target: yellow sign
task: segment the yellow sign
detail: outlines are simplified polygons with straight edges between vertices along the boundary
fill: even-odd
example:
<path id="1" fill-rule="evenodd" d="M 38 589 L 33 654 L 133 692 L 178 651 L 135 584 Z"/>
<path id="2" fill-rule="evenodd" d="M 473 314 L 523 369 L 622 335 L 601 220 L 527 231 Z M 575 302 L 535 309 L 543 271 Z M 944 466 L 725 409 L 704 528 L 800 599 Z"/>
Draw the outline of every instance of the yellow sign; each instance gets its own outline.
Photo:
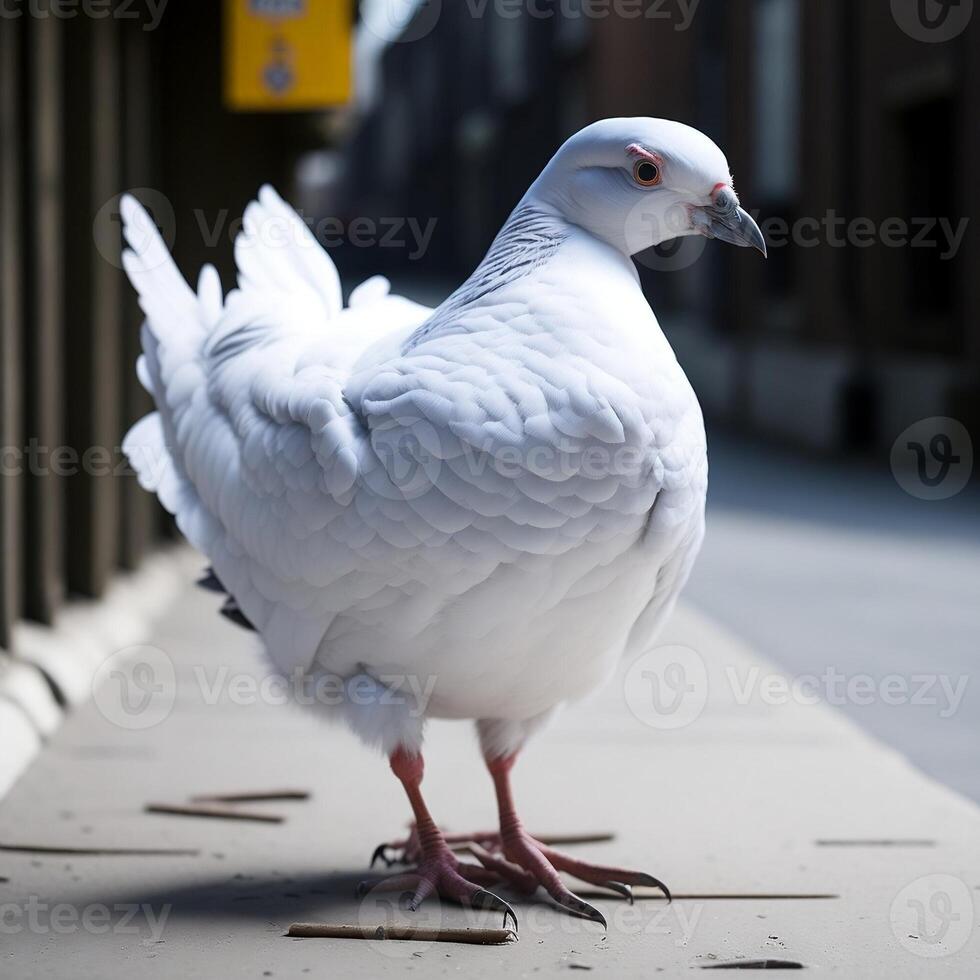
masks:
<path id="1" fill-rule="evenodd" d="M 224 0 L 224 47 L 225 102 L 233 110 L 293 111 L 318 109 L 346 102 L 350 97 L 351 25 L 351 0 Z"/>

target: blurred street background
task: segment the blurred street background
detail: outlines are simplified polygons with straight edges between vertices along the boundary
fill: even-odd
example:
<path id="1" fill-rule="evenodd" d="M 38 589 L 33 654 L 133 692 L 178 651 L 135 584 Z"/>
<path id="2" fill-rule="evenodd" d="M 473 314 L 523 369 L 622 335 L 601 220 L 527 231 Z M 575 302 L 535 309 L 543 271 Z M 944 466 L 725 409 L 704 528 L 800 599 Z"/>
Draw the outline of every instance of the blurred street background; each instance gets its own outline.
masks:
<path id="1" fill-rule="evenodd" d="M 973 220 L 980 203 L 980 27 L 971 0 L 415 0 L 111 3 L 1 0 L 0 59 L 0 647 L 15 655 L 20 623 L 54 624 L 67 602 L 102 596 L 120 570 L 134 569 L 175 532 L 120 461 L 120 436 L 148 405 L 133 373 L 141 317 L 121 273 L 118 195 L 133 188 L 153 212 L 187 277 L 212 261 L 229 289 L 234 283 L 233 242 L 242 210 L 264 180 L 275 184 L 301 212 L 338 265 L 347 290 L 375 272 L 390 276 L 396 290 L 434 306 L 468 275 L 532 179 L 565 138 L 595 118 L 631 115 L 667 116 L 697 126 L 726 150 L 743 204 L 758 218 L 769 241 L 769 258 L 691 238 L 636 256 L 643 286 L 702 402 L 709 426 L 711 472 L 708 539 L 686 596 L 820 694 L 937 778 L 980 801 L 980 684 L 973 675 L 980 651 L 980 503 L 972 453 L 980 428 L 980 266 Z"/>

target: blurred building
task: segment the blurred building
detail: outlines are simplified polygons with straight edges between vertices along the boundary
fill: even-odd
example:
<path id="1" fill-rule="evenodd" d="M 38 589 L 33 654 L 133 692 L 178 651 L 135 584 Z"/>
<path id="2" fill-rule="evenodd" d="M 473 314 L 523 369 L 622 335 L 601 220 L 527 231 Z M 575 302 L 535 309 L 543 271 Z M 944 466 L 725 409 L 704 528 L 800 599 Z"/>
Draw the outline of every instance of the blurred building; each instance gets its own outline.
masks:
<path id="1" fill-rule="evenodd" d="M 953 415 L 969 426 L 980 418 L 980 282 L 970 217 L 977 213 L 980 91 L 980 27 L 973 25 L 946 43 L 926 43 L 902 29 L 887 0 L 710 0 L 617 5 L 543 1 L 531 4 L 421 3 L 400 36 L 382 50 L 375 98 L 362 115 L 346 153 L 348 178 L 333 202 L 348 213 L 438 218 L 431 246 L 422 257 L 409 257 L 408 250 L 342 251 L 341 262 L 413 277 L 458 280 L 472 269 L 503 220 L 560 141 L 585 123 L 609 115 L 660 115 L 687 121 L 711 135 L 728 153 L 744 205 L 760 215 L 771 242 L 770 259 L 710 243 L 700 254 L 670 248 L 638 257 L 646 289 L 710 415 L 729 424 L 812 449 L 886 448 L 909 423 L 927 416 Z"/>
<path id="2" fill-rule="evenodd" d="M 813 449 L 886 447 L 910 421 L 939 414 L 976 424 L 980 370 L 980 280 L 972 228 L 950 245 L 936 225 L 925 231 L 933 246 L 888 245 L 887 221 L 905 222 L 907 238 L 922 232 L 912 219 L 943 220 L 958 233 L 977 209 L 980 34 L 974 25 L 946 43 L 923 43 L 898 26 L 887 0 L 608 0 L 424 0 L 403 25 L 377 18 L 393 5 L 362 0 L 358 103 L 346 117 L 230 113 L 222 106 L 221 4 L 171 2 L 148 31 L 149 5 L 133 5 L 140 17 L 55 16 L 38 0 L 30 14 L 0 17 L 0 539 L 0 648 L 18 618 L 52 622 L 66 595 L 101 596 L 116 570 L 130 568 L 171 529 L 151 499 L 123 472 L 118 446 L 128 425 L 148 407 L 134 374 L 140 315 L 119 267 L 118 192 L 140 187 L 186 274 L 213 260 L 229 288 L 233 281 L 232 242 L 239 214 L 262 180 L 270 180 L 345 231 L 333 252 L 347 280 L 386 271 L 405 287 L 436 297 L 469 273 L 520 196 L 562 140 L 592 119 L 612 115 L 665 115 L 696 124 L 727 150 L 744 203 L 770 224 L 771 259 L 707 242 L 699 255 L 670 247 L 638 257 L 645 286 L 710 416 L 726 423 Z M 379 218 L 366 248 L 354 241 L 354 221 Z M 405 232 L 408 219 L 432 231 L 423 244 Z"/>
<path id="3" fill-rule="evenodd" d="M 67 596 L 101 597 L 117 570 L 134 568 L 146 552 L 173 532 L 153 498 L 138 487 L 118 449 L 128 425 L 149 409 L 149 398 L 135 378 L 141 314 L 121 269 L 118 197 L 122 190 L 137 188 L 162 228 L 186 274 L 210 260 L 222 270 L 227 288 L 233 284 L 232 243 L 237 219 L 263 179 L 287 184 L 297 154 L 323 140 L 313 118 L 229 113 L 222 107 L 221 4 L 166 3 L 156 24 L 149 4 L 116 5 L 118 16 L 85 16 L 80 5 L 7 3 L 0 21 L 0 480 L 0 649 L 10 646 L 12 624 L 23 618 L 51 624 Z"/>

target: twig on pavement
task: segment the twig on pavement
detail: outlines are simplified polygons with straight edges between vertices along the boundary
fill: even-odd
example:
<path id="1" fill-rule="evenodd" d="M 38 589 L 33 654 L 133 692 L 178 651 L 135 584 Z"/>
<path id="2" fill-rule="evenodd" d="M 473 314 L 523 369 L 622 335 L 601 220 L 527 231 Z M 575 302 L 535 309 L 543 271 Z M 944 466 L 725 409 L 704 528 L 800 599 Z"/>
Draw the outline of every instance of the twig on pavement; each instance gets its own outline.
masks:
<path id="1" fill-rule="evenodd" d="M 306 790 L 283 789 L 278 790 L 195 795 L 189 798 L 194 803 L 230 803 L 291 800 L 300 800 L 304 801 L 310 799 L 311 793 Z"/>
<path id="2" fill-rule="evenodd" d="M 347 924 L 311 923 L 292 923 L 286 935 L 293 938 L 321 938 L 442 942 L 487 945 L 501 945 L 517 939 L 517 935 L 509 929 L 429 928 L 393 925 L 379 925 L 373 928 Z"/>
<path id="3" fill-rule="evenodd" d="M 184 804 L 150 803 L 145 806 L 145 812 L 152 813 L 187 816 L 272 823 L 281 823 L 286 819 L 281 815 L 241 809 L 229 806 L 223 806 L 200 804 Z"/>

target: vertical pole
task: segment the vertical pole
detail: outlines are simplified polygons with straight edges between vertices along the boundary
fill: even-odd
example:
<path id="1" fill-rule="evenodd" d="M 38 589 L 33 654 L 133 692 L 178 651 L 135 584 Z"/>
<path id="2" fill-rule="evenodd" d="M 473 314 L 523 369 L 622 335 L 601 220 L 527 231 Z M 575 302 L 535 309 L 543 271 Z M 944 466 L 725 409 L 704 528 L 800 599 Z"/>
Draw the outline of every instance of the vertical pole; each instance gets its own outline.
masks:
<path id="1" fill-rule="evenodd" d="M 22 101 L 24 126 L 29 140 L 23 157 L 24 177 L 22 188 L 24 263 L 23 397 L 24 429 L 30 463 L 24 485 L 24 612 L 28 617 L 50 624 L 63 597 L 63 481 L 60 474 L 74 464 L 64 455 L 62 417 L 63 353 L 63 161 L 62 22 L 51 15 L 25 19 L 25 92 Z"/>
<path id="2" fill-rule="evenodd" d="M 100 596 L 115 568 L 119 551 L 119 506 L 118 447 L 121 439 L 119 342 L 122 303 L 118 224 L 112 215 L 112 200 L 120 192 L 120 90 L 119 21 L 115 18 L 78 20 L 79 37 L 72 47 L 71 78 L 78 83 L 69 92 L 69 156 L 72 161 L 69 183 L 72 206 L 67 292 L 72 298 L 72 318 L 65 340 L 68 369 L 66 373 L 67 423 L 69 439 L 83 463 L 68 482 L 66 570 L 70 590 L 88 596 Z"/>
<path id="3" fill-rule="evenodd" d="M 17 20 L 2 20 L 0 24 L 0 647 L 10 648 L 11 626 L 20 615 L 20 534 L 21 522 L 22 456 L 20 386 L 21 276 L 19 238 L 19 186 L 18 159 L 23 150 L 18 116 L 19 92 L 19 51 L 22 33 Z"/>
<path id="4" fill-rule="evenodd" d="M 152 84 L 152 53 L 149 35 L 137 25 L 123 27 L 122 69 L 124 82 L 122 86 L 123 142 L 122 179 L 126 189 L 145 187 L 159 188 L 155 172 L 154 122 L 157 117 Z M 124 285 L 122 298 L 120 406 L 123 429 L 152 410 L 152 399 L 139 382 L 135 372 L 135 363 L 140 353 L 140 326 L 142 315 L 134 291 Z M 120 478 L 119 564 L 126 569 L 134 569 L 153 542 L 156 506 L 153 497 L 140 488 L 134 476 Z"/>

